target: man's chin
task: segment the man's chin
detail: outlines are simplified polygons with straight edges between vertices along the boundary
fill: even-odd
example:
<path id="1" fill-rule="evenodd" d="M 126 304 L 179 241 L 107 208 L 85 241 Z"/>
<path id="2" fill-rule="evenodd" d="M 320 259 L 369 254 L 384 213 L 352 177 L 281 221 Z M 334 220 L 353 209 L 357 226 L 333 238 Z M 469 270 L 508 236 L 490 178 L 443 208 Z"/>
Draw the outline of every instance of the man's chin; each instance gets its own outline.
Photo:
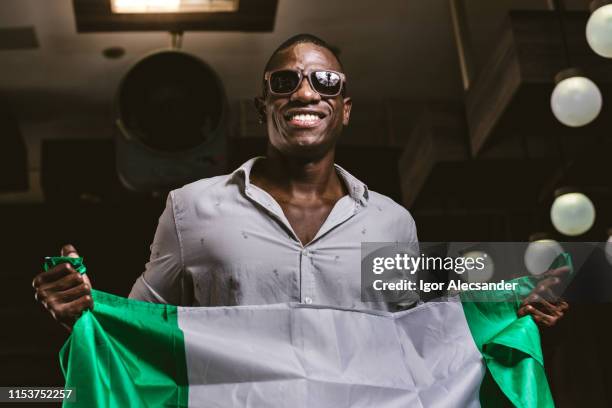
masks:
<path id="1" fill-rule="evenodd" d="M 304 130 L 300 131 L 288 132 L 284 137 L 286 144 L 297 148 L 302 147 L 306 149 L 315 148 L 321 145 L 327 144 L 325 135 Z"/>
<path id="2" fill-rule="evenodd" d="M 295 157 L 308 158 L 316 159 L 322 157 L 332 149 L 333 144 L 320 139 L 321 138 L 299 137 L 295 137 L 295 138 L 288 140 L 282 151 L 287 155 Z"/>
<path id="3" fill-rule="evenodd" d="M 329 134 L 327 130 L 323 131 L 320 128 L 315 131 L 303 129 L 302 130 L 290 129 L 282 129 L 281 131 L 272 135 L 269 140 L 273 148 L 283 155 L 289 157 L 296 157 L 314 159 L 321 158 L 333 150 L 336 142 L 336 138 L 333 134 Z"/>

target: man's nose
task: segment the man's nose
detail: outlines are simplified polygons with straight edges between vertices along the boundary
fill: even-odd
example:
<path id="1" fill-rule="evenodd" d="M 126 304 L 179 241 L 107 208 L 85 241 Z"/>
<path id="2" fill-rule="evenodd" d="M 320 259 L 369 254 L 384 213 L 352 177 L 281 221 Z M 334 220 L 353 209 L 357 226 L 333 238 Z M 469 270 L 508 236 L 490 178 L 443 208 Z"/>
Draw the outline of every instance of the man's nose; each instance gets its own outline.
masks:
<path id="1" fill-rule="evenodd" d="M 311 88 L 308 78 L 304 76 L 300 84 L 296 90 L 295 90 L 291 96 L 291 100 L 299 101 L 305 103 L 317 103 L 320 99 L 320 95 Z"/>

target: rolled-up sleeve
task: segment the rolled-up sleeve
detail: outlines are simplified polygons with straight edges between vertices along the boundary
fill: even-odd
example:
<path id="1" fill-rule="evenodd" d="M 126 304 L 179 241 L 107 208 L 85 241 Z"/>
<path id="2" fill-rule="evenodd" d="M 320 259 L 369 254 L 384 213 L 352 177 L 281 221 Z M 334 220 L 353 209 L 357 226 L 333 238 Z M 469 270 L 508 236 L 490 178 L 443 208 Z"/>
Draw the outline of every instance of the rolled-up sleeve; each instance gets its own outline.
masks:
<path id="1" fill-rule="evenodd" d="M 136 281 L 129 295 L 130 298 L 156 303 L 179 305 L 184 304 L 186 299 L 184 270 L 181 241 L 175 218 L 174 199 L 174 191 L 168 195 L 165 209 L 160 217 L 153 242 L 150 248 L 151 252 L 149 261 L 146 265 L 143 273 Z"/>

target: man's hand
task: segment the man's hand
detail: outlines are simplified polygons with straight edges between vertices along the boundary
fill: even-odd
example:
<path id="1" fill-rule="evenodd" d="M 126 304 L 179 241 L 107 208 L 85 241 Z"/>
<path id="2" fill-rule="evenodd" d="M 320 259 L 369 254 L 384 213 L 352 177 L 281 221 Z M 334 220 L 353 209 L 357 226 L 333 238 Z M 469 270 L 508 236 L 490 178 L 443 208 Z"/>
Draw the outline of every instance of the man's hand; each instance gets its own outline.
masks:
<path id="1" fill-rule="evenodd" d="M 562 318 L 564 314 L 569 308 L 568 303 L 560 299 L 560 293 L 564 282 L 570 271 L 569 267 L 566 266 L 548 271 L 542 275 L 542 279 L 527 297 L 523 300 L 522 305 L 518 312 L 518 316 L 523 316 L 531 314 L 535 322 L 541 327 L 552 327 Z"/>
<path id="2" fill-rule="evenodd" d="M 93 308 L 93 300 L 91 294 L 91 283 L 86 275 L 82 275 L 78 272 L 68 263 L 63 263 L 37 275 L 34 279 L 32 285 L 35 290 L 35 299 L 39 301 L 50 313 L 55 320 L 71 331 L 74 324 L 81 315 L 84 310 Z M 75 257 L 79 256 L 75 248 L 71 245 L 65 245 L 61 250 L 61 256 Z"/>

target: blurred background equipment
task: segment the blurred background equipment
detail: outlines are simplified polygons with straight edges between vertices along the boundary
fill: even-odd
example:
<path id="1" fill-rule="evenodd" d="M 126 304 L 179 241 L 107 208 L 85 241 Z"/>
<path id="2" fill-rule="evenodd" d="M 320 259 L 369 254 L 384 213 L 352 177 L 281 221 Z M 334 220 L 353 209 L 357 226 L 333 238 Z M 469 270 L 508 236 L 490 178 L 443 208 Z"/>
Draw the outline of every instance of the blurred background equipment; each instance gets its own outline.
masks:
<path id="1" fill-rule="evenodd" d="M 25 26 L 21 27 L 0 27 L 0 50 L 30 50 L 39 48 L 39 44 L 35 28 L 31 26 Z"/>
<path id="2" fill-rule="evenodd" d="M 227 103 L 222 83 L 216 73 L 205 63 L 195 56 L 176 50 L 158 51 L 143 58 L 133 66 L 121 82 L 116 103 L 116 121 L 118 130 L 117 145 L 117 168 L 122 181 L 128 188 L 138 191 L 164 191 L 202 178 L 220 174 L 225 170 L 227 119 Z"/>
<path id="3" fill-rule="evenodd" d="M 4 106 L 0 102 L 0 191 L 4 192 L 11 191 L 20 191 L 28 189 L 27 156 L 27 152 L 25 143 L 21 134 L 18 121 L 12 113 Z"/>
<path id="4" fill-rule="evenodd" d="M 115 149 L 113 141 L 109 139 L 86 140 L 80 139 L 62 139 L 58 140 L 43 140 L 41 148 L 41 182 L 46 202 L 50 204 L 94 204 L 125 203 L 127 192 L 120 182 L 115 169 Z"/>

